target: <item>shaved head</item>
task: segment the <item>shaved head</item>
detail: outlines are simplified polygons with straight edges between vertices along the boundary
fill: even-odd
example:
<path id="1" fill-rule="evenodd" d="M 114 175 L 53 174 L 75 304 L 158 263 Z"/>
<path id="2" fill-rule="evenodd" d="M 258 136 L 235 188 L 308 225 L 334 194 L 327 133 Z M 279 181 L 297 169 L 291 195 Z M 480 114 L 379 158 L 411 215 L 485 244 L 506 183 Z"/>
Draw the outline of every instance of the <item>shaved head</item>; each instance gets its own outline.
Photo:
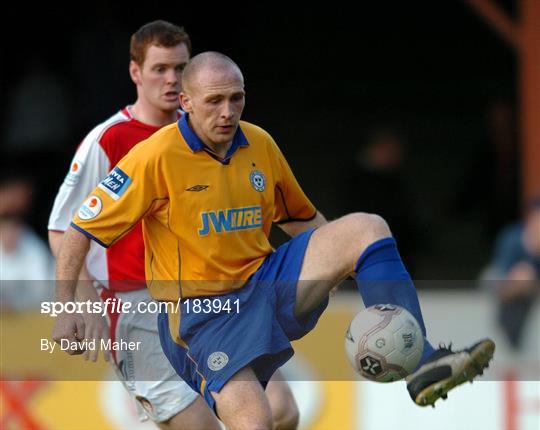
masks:
<path id="1" fill-rule="evenodd" d="M 209 51 L 197 55 L 192 58 L 184 69 L 182 77 L 182 82 L 184 90 L 187 92 L 193 91 L 204 79 L 204 75 L 211 74 L 215 76 L 217 74 L 222 75 L 236 75 L 243 83 L 243 76 L 238 66 L 232 59 L 225 55 L 218 52 Z"/>

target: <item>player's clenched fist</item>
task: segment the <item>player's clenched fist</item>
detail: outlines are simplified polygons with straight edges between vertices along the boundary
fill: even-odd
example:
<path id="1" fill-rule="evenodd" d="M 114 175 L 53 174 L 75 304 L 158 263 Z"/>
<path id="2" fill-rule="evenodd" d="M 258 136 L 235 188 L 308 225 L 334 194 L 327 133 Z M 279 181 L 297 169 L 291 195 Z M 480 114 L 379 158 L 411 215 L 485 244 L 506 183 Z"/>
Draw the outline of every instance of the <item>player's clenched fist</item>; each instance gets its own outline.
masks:
<path id="1" fill-rule="evenodd" d="M 71 355 L 77 355 L 81 354 L 85 351 L 83 339 L 85 338 L 85 324 L 82 315 L 76 313 L 72 314 L 62 313 L 58 315 L 52 334 L 53 340 L 59 344 L 60 344 L 62 350 L 64 350 Z"/>

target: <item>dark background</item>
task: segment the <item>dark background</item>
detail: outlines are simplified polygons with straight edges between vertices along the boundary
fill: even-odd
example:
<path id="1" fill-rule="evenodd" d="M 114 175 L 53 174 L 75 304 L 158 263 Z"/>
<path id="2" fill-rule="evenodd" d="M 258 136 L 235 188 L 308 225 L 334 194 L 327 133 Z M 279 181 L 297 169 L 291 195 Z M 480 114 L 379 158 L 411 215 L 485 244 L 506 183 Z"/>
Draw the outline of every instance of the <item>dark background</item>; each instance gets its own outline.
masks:
<path id="1" fill-rule="evenodd" d="M 140 7 L 97 2 L 56 9 L 48 5 L 3 15 L 5 23 L 16 22 L 12 30 L 2 30 L 4 40 L 0 78 L 3 101 L 0 111 L 3 173 L 16 169 L 36 178 L 36 200 L 28 221 L 44 239 L 49 211 L 78 143 L 93 127 L 136 98 L 128 73 L 130 35 L 146 22 L 161 18 L 184 26 L 191 36 L 195 53 L 214 49 L 233 57 L 245 74 L 247 97 L 244 119 L 266 128 L 277 140 L 308 196 L 329 219 L 353 210 L 377 211 L 387 218 L 408 219 L 395 233 L 415 279 L 472 279 L 488 261 L 496 230 L 517 216 L 518 190 L 513 184 L 509 193 L 500 193 L 492 180 L 496 156 L 485 117 L 493 106 L 503 106 L 511 112 L 512 147 L 517 154 L 516 109 L 516 58 L 511 48 L 463 1 L 361 3 L 353 9 L 337 3 L 293 9 L 291 4 L 271 4 L 246 7 L 236 3 L 190 5 L 156 2 Z M 405 152 L 397 187 L 377 188 L 379 183 L 362 180 L 354 171 L 354 161 L 375 129 L 388 129 L 400 137 Z M 516 13 L 513 1 L 498 2 L 513 17 Z"/>

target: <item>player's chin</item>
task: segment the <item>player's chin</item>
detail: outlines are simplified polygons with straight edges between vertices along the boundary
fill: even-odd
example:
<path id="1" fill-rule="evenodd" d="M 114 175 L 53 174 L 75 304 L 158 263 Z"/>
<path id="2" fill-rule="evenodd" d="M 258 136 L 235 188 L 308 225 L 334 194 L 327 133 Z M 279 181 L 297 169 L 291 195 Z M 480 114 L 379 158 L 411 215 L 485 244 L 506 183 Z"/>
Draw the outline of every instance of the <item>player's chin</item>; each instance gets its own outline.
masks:
<path id="1" fill-rule="evenodd" d="M 170 110 L 178 110 L 180 106 L 179 100 L 177 97 L 175 100 L 169 99 L 162 100 L 160 103 L 160 108 L 165 111 Z"/>
<path id="2" fill-rule="evenodd" d="M 213 141 L 218 144 L 228 144 L 234 137 L 234 132 L 232 133 L 221 133 L 215 134 Z"/>

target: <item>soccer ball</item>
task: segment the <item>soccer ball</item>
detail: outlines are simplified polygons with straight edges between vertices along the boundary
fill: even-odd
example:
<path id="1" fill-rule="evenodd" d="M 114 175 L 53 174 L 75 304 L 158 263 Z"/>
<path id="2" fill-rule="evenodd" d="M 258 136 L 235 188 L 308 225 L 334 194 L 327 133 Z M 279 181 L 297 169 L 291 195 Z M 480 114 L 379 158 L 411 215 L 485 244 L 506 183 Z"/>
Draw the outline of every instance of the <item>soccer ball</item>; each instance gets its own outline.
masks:
<path id="1" fill-rule="evenodd" d="M 421 329 L 417 321 L 408 311 L 401 307 L 389 304 L 378 304 L 367 308 L 359 312 L 352 321 L 345 336 L 345 347 L 348 358 L 353 367 L 363 378 L 378 382 L 390 382 L 399 380 L 407 376 L 416 368 L 422 355 L 424 339 Z"/>

